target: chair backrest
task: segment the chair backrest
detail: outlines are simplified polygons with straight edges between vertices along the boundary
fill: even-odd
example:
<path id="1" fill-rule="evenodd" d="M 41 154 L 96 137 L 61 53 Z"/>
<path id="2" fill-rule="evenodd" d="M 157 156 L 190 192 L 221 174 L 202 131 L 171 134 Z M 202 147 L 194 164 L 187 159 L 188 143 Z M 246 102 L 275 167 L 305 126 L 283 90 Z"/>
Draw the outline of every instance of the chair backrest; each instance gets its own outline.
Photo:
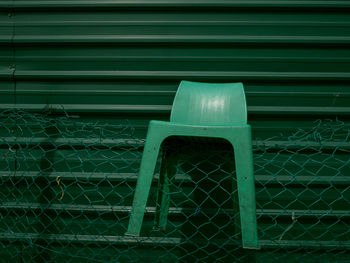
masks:
<path id="1" fill-rule="evenodd" d="M 181 81 L 174 100 L 170 120 L 172 122 L 193 125 L 228 125 L 247 124 L 247 111 L 246 100 L 243 85 L 242 83 L 205 83 L 185 81 Z"/>

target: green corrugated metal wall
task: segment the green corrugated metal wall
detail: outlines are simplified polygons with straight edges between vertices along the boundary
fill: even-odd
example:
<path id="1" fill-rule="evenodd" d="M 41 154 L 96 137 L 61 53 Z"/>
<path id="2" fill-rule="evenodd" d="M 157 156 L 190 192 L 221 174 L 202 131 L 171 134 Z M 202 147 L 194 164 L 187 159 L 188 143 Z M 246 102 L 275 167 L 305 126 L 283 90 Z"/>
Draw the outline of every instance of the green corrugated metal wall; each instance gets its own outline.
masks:
<path id="1" fill-rule="evenodd" d="M 79 113 L 83 118 L 114 122 L 127 118 L 138 128 L 137 135 L 144 136 L 149 119 L 168 119 L 173 98 L 180 80 L 184 79 L 212 82 L 244 82 L 246 90 L 249 116 L 255 137 L 268 137 L 296 127 L 304 128 L 320 117 L 338 117 L 349 124 L 350 108 L 350 1 L 305 1 L 273 0 L 269 1 L 197 0 L 150 1 L 144 0 L 114 1 L 81 0 L 63 1 L 54 0 L 0 1 L 0 109 L 16 107 L 38 111 L 51 107 Z"/>
<path id="2" fill-rule="evenodd" d="M 41 109 L 48 105 L 74 111 L 145 113 L 151 118 L 154 113 L 169 113 L 173 97 L 180 79 L 192 80 L 230 82 L 239 81 L 245 82 L 250 115 L 321 114 L 341 115 L 350 113 L 350 95 L 348 85 L 350 78 L 350 22 L 349 1 L 146 1 L 1 1 L 1 108 L 9 108 L 15 103 L 20 108 Z"/>

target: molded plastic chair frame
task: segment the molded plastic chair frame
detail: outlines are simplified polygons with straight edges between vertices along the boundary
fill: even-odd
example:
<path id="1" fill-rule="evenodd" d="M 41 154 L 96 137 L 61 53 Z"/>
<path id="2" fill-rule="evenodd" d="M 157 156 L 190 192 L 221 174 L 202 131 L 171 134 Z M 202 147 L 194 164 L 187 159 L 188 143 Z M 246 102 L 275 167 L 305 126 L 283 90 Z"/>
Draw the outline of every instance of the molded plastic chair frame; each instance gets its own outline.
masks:
<path id="1" fill-rule="evenodd" d="M 253 166 L 251 128 L 248 124 L 226 125 L 217 125 L 213 126 L 199 125 L 191 125 L 172 122 L 156 121 L 151 121 L 149 126 L 138 178 L 128 228 L 126 235 L 139 236 L 151 185 L 158 156 L 162 142 L 167 138 L 173 136 L 205 137 L 225 139 L 232 144 L 234 151 L 236 170 L 238 196 L 241 225 L 243 248 L 258 248 L 257 228 L 255 194 L 255 184 Z M 159 222 L 160 226 L 165 228 L 169 203 L 162 197 L 161 205 L 160 220 Z M 166 173 L 164 180 L 168 180 Z"/>

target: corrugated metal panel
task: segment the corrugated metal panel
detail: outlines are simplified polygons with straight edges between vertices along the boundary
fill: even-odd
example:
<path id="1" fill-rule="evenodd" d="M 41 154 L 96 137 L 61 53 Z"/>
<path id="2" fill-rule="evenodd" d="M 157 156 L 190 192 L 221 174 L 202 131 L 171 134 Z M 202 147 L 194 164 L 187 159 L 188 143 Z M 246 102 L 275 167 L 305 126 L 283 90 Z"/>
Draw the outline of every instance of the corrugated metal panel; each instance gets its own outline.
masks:
<path id="1" fill-rule="evenodd" d="M 267 137 L 278 134 L 281 130 L 312 125 L 312 120 L 330 115 L 338 116 L 347 121 L 350 115 L 350 1 L 231 1 L 196 0 L 148 1 L 90 1 L 86 0 L 64 1 L 14 1 L 0 2 L 0 109 L 15 107 L 33 110 L 40 110 L 51 107 L 80 113 L 86 119 L 114 122 L 127 118 L 138 128 L 137 135 L 144 136 L 148 119 L 166 119 L 169 115 L 173 98 L 180 80 L 189 80 L 227 82 L 243 81 L 246 89 L 250 121 L 253 125 L 255 137 Z M 6 203 L 12 209 L 35 209 L 36 204 L 34 199 L 32 206 Z M 80 239 L 76 236 L 60 235 L 62 239 L 73 239 L 78 242 L 99 241 L 90 236 L 91 240 Z M 282 202 L 288 202 L 294 195 L 280 196 Z M 9 235 L 4 238 L 24 239 L 29 237 Z M 117 243 L 122 233 L 118 233 L 111 242 Z M 267 196 L 260 194 L 258 202 L 264 202 Z M 89 222 L 78 222 L 89 229 Z M 265 240 L 267 248 L 275 245 Z M 75 207 L 63 207 L 71 212 Z M 130 209 L 131 199 L 125 203 Z M 256 175 L 263 181 L 265 175 Z M 98 180 L 98 173 L 91 180 Z M 341 245 L 349 248 L 348 242 Z M 135 181 L 135 176 L 128 181 Z M 276 250 L 276 255 L 283 252 Z M 118 213 L 126 213 L 119 209 Z M 323 186 L 317 188 L 320 192 Z"/>
<path id="2" fill-rule="evenodd" d="M 9 43 L 4 51 L 2 73 L 3 79 L 11 80 L 13 74 L 16 84 L 13 93 L 3 87 L 9 96 L 15 93 L 17 106 L 22 108 L 41 109 L 49 105 L 75 111 L 107 112 L 111 111 L 169 113 L 175 91 L 180 79 L 227 82 L 241 81 L 245 82 L 248 99 L 249 114 L 350 114 L 350 93 L 348 86 L 350 79 L 350 54 L 348 46 L 350 42 L 350 18 L 347 8 L 349 4 L 344 1 L 137 1 L 13 1 L 10 11 L 3 9 L 2 28 L 5 32 L 2 36 L 3 43 Z M 7 68 L 13 55 L 15 63 L 15 70 Z M 7 103 L 3 102 L 2 108 L 10 107 Z"/>

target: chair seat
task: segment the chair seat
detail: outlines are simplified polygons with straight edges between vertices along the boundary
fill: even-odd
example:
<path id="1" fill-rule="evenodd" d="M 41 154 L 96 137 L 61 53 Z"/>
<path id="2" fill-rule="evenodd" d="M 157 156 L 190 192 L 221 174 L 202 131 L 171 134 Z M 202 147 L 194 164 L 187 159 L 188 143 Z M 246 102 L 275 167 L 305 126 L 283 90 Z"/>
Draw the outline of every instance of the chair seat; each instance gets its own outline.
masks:
<path id="1" fill-rule="evenodd" d="M 228 133 L 233 132 L 239 134 L 240 130 L 250 129 L 250 125 L 246 124 L 228 125 L 218 125 L 214 126 L 202 125 L 193 125 L 177 123 L 172 122 L 160 121 L 152 120 L 149 125 L 149 129 L 156 129 L 159 134 L 163 132 L 167 133 L 167 134 L 171 133 L 170 137 L 171 136 L 176 136 L 199 137 L 222 138 L 222 133 Z"/>

